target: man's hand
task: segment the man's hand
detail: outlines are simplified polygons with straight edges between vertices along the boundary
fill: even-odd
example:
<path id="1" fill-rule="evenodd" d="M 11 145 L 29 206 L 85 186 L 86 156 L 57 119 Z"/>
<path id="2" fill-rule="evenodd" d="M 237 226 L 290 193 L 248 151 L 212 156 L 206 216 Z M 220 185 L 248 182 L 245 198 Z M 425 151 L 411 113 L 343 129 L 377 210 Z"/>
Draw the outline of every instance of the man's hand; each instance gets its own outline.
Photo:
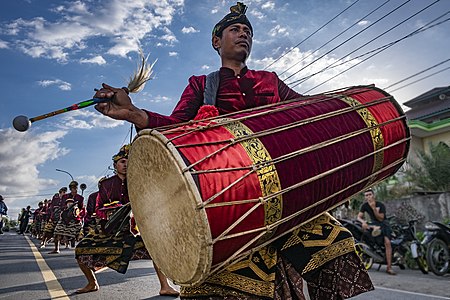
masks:
<path id="1" fill-rule="evenodd" d="M 95 93 L 94 97 L 102 99 L 106 98 L 112 100 L 105 102 L 99 103 L 95 105 L 95 109 L 101 113 L 114 119 L 119 120 L 125 120 L 135 124 L 138 128 L 145 128 L 148 123 L 148 117 L 146 113 L 142 110 L 134 106 L 125 88 L 115 88 L 103 83 L 102 88 Z"/>
<path id="2" fill-rule="evenodd" d="M 369 226 L 367 222 L 363 221 L 365 222 L 362 222 L 362 226 L 363 230 L 368 230 Z"/>

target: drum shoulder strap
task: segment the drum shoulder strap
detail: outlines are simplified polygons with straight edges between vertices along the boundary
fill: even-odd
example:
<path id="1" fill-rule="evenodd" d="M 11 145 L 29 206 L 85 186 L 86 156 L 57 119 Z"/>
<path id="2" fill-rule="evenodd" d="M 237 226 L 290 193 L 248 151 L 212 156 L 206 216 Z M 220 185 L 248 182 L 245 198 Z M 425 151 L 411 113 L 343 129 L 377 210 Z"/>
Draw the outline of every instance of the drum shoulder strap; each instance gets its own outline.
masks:
<path id="1" fill-rule="evenodd" d="M 215 107 L 217 95 L 220 81 L 219 71 L 214 71 L 207 75 L 206 78 L 204 93 L 204 105 L 214 105 Z"/>

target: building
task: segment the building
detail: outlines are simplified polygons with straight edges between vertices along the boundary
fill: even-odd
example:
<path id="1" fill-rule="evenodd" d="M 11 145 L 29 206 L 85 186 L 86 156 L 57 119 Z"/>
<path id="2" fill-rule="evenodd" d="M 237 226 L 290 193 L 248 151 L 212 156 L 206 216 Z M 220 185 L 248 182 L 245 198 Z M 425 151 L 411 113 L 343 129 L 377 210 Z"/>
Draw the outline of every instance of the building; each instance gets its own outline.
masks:
<path id="1" fill-rule="evenodd" d="M 445 87 L 437 87 L 410 100 L 403 104 L 411 109 L 405 112 L 408 119 L 408 124 L 411 131 L 411 146 L 408 161 L 417 160 L 417 151 L 429 152 L 429 147 L 430 143 L 435 144 L 443 142 L 450 146 L 450 86 Z"/>

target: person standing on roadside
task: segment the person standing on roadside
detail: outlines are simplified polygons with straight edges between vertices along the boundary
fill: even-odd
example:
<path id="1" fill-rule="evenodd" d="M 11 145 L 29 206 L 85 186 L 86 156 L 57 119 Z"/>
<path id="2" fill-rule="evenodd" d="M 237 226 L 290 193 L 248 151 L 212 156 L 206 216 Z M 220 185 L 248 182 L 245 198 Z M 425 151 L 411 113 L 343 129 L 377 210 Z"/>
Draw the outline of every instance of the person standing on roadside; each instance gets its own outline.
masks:
<path id="1" fill-rule="evenodd" d="M 19 220 L 20 222 L 20 229 L 19 234 L 24 234 L 27 230 L 29 220 L 32 214 L 31 210 L 31 206 L 28 205 L 21 215 Z"/>
<path id="2" fill-rule="evenodd" d="M 5 203 L 4 204 L 4 199 L 2 195 L 0 195 L 0 234 L 3 234 L 3 216 L 6 216 L 7 214 L 8 209 Z"/>

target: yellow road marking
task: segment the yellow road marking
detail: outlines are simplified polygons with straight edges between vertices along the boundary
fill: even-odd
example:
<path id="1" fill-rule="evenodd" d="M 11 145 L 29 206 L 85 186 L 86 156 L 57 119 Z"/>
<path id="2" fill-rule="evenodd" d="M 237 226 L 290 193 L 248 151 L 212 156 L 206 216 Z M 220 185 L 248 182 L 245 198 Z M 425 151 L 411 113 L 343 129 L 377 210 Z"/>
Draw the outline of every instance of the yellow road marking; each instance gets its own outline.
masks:
<path id="1" fill-rule="evenodd" d="M 55 299 L 70 300 L 70 299 L 58 281 L 55 275 L 49 267 L 45 261 L 41 254 L 36 247 L 26 235 L 25 238 L 29 244 L 32 251 L 34 255 L 36 261 L 40 269 L 49 293 L 51 298 L 51 299 Z"/>

